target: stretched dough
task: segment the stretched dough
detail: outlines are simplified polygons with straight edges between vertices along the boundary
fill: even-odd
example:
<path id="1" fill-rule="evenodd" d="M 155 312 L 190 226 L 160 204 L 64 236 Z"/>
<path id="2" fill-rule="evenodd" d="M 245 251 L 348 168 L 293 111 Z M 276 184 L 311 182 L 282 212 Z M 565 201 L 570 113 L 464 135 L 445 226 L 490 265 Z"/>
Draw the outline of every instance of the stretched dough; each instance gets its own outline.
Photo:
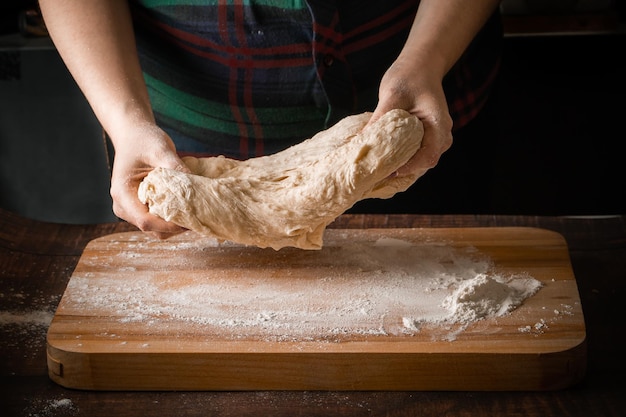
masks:
<path id="1" fill-rule="evenodd" d="M 138 196 L 143 203 L 148 204 L 150 212 L 186 228 L 224 240 L 262 247 L 280 248 L 290 246 L 306 249 L 321 249 L 323 242 L 323 233 L 327 225 L 360 200 L 367 198 L 388 198 L 401 191 L 405 191 L 417 177 L 392 177 L 393 173 L 413 156 L 420 146 L 424 128 L 418 118 L 403 110 L 395 109 L 364 129 L 372 113 L 349 116 L 330 128 L 277 154 L 240 161 L 222 157 L 200 158 L 188 157 L 183 159 L 193 175 L 163 168 L 156 168 L 148 174 L 139 186 Z"/>

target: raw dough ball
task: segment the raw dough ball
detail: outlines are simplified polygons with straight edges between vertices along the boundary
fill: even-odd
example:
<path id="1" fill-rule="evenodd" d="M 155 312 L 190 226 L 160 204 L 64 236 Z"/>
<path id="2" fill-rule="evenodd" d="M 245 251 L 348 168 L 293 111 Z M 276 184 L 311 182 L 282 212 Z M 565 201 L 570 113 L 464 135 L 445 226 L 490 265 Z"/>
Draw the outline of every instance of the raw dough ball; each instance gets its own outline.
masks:
<path id="1" fill-rule="evenodd" d="M 138 194 L 141 201 L 148 204 L 150 212 L 188 229 L 238 243 L 279 249 L 288 245 L 304 249 L 321 249 L 323 241 L 323 233 L 327 225 L 360 200 L 368 198 L 388 198 L 408 188 L 418 177 L 389 177 L 413 156 L 420 146 L 424 127 L 416 117 L 403 110 L 395 109 L 364 129 L 371 115 L 366 113 L 345 118 L 335 125 L 309 139 L 276 154 L 240 161 L 223 157 L 201 158 L 188 157 L 183 160 L 194 174 L 188 174 L 163 168 L 156 168 L 146 176 L 140 185 Z"/>

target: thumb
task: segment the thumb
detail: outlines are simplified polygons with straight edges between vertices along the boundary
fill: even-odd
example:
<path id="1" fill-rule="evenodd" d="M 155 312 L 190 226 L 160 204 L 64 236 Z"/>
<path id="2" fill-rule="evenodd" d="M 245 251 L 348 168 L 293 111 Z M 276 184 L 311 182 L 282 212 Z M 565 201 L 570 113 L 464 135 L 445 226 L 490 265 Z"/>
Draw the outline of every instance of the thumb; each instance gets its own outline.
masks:
<path id="1" fill-rule="evenodd" d="M 371 116 L 365 127 L 367 127 L 374 123 L 381 117 L 389 111 L 393 110 L 393 108 L 389 108 L 386 106 L 382 106 L 379 104 L 374 111 Z"/>
<path id="2" fill-rule="evenodd" d="M 175 152 L 168 152 L 163 155 L 155 166 L 159 166 L 161 167 L 186 173 L 191 173 L 190 167 L 186 164 L 184 160 Z"/>

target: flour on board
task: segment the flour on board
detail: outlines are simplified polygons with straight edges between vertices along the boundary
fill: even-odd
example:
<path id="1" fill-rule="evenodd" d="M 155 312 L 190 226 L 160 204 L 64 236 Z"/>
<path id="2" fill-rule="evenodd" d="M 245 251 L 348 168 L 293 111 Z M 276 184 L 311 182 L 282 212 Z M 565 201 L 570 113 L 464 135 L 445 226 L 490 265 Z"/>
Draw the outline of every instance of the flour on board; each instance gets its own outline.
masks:
<path id="1" fill-rule="evenodd" d="M 186 330 L 233 339 L 298 340 L 336 340 L 353 335 L 374 336 L 393 336 L 416 335 L 426 326 L 441 326 L 461 331 L 474 322 L 509 314 L 542 288 L 541 282 L 527 274 L 505 274 L 494 269 L 490 259 L 473 248 L 458 248 L 435 242 L 419 244 L 393 238 L 381 238 L 373 244 L 356 243 L 306 253 L 306 262 L 321 266 L 314 277 L 298 276 L 299 258 L 287 259 L 275 269 L 283 275 L 266 277 L 228 276 L 190 269 L 182 280 L 173 276 L 167 271 L 148 271 L 132 268 L 133 253 L 119 252 L 129 260 L 125 269 L 116 271 L 98 270 L 74 274 L 62 302 L 66 313 L 90 311 L 100 315 L 113 317 L 121 323 L 136 323 L 156 329 L 163 326 L 183 324 Z"/>

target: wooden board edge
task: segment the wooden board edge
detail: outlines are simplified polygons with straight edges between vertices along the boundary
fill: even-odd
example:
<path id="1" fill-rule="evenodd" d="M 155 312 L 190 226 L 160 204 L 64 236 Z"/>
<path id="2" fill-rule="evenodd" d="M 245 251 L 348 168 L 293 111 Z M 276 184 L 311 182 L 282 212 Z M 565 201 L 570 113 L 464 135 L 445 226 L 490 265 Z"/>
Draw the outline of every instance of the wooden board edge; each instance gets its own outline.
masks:
<path id="1" fill-rule="evenodd" d="M 545 391 L 565 389 L 582 381 L 586 373 L 587 359 L 587 344 L 584 338 L 581 343 L 567 350 L 544 354 L 513 353 L 509 354 L 471 353 L 454 354 L 394 353 L 294 353 L 277 355 L 270 353 L 208 353 L 204 354 L 182 353 L 149 353 L 138 357 L 134 354 L 82 353 L 62 351 L 49 344 L 47 350 L 49 377 L 56 383 L 66 388 L 99 391 L 236 391 L 269 390 L 394 391 Z"/>

